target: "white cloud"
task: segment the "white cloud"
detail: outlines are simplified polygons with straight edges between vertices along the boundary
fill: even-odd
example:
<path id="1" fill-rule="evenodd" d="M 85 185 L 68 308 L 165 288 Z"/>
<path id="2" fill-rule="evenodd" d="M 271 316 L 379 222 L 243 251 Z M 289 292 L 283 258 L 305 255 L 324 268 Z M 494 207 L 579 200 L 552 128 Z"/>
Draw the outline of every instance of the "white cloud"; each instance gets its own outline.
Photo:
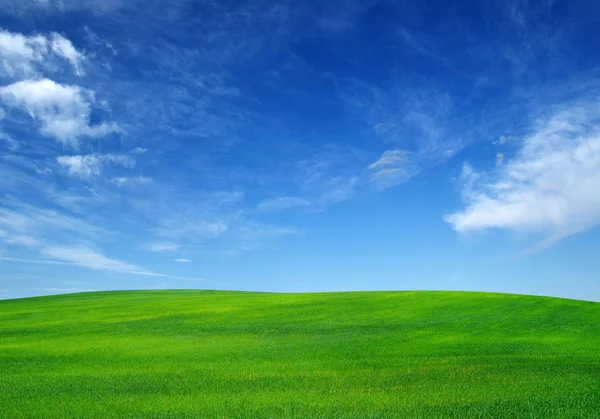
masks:
<path id="1" fill-rule="evenodd" d="M 42 169 L 38 168 L 35 169 L 36 174 L 44 176 L 48 176 L 52 174 L 53 172 L 51 169 L 46 167 Z"/>
<path id="2" fill-rule="evenodd" d="M 149 183 L 153 180 L 149 177 L 139 176 L 134 177 L 115 177 L 109 180 L 111 183 L 120 188 L 131 186 L 136 186 Z"/>
<path id="3" fill-rule="evenodd" d="M 447 158 L 453 157 L 456 154 L 456 150 L 452 149 L 448 149 L 443 152 L 443 156 Z"/>
<path id="4" fill-rule="evenodd" d="M 269 199 L 262 202 L 258 204 L 257 209 L 263 212 L 271 212 L 280 211 L 291 208 L 304 207 L 310 206 L 310 202 L 304 198 L 294 197 L 279 197 L 277 198 Z"/>
<path id="5" fill-rule="evenodd" d="M 50 45 L 52 50 L 58 55 L 69 61 L 78 75 L 82 75 L 82 64 L 84 60 L 83 54 L 75 49 L 70 41 L 59 34 L 53 33 L 52 36 L 52 40 Z"/>
<path id="6" fill-rule="evenodd" d="M 156 229 L 157 234 L 163 237 L 170 238 L 176 240 L 184 238 L 193 239 L 213 239 L 219 237 L 228 229 L 228 225 L 227 221 L 223 220 L 208 221 L 203 219 L 169 218 L 161 222 L 161 226 Z"/>
<path id="7" fill-rule="evenodd" d="M 30 236 L 26 235 L 18 234 L 9 235 L 2 237 L 2 241 L 7 244 L 30 247 L 38 245 L 38 240 Z"/>
<path id="8" fill-rule="evenodd" d="M 4 30 L 0 30 L 0 67 L 8 77 L 20 76 L 29 77 L 39 74 L 39 69 L 53 69 L 56 59 L 63 59 L 68 61 L 79 76 L 82 72 L 82 68 L 84 60 L 83 54 L 75 48 L 71 42 L 59 34 L 53 33 L 48 36 L 40 35 L 25 36 L 19 33 L 12 33 Z"/>
<path id="9" fill-rule="evenodd" d="M 41 123 L 40 133 L 45 136 L 53 137 L 63 144 L 78 147 L 80 137 L 100 137 L 119 130 L 115 123 L 103 123 L 95 125 L 90 125 L 91 103 L 95 101 L 93 92 L 74 85 L 63 85 L 47 79 L 21 81 L 0 88 L 0 98 L 6 105 L 24 110 L 34 119 Z"/>
<path id="10" fill-rule="evenodd" d="M 513 137 L 504 135 L 501 135 L 498 139 L 498 140 L 493 141 L 493 144 L 496 145 L 504 145 L 511 141 L 515 140 L 514 139 Z"/>
<path id="11" fill-rule="evenodd" d="M 182 258 L 177 258 L 179 259 L 174 259 L 174 262 L 183 263 L 191 263 L 192 261 L 188 259 Z"/>
<path id="12" fill-rule="evenodd" d="M 73 235 L 95 236 L 105 231 L 86 222 L 80 219 L 55 210 L 43 209 L 30 205 L 20 203 L 9 207 L 0 207 L 0 226 L 11 234 L 18 235 L 25 235 L 37 238 L 43 237 L 48 239 L 54 238 L 59 234 L 64 238 Z"/>
<path id="13" fill-rule="evenodd" d="M 497 153 L 496 156 L 496 166 L 501 166 L 503 164 L 504 160 L 505 157 L 503 153 Z"/>
<path id="14" fill-rule="evenodd" d="M 147 152 L 148 150 L 147 148 L 137 147 L 133 149 L 130 152 L 134 154 L 143 154 Z"/>
<path id="15" fill-rule="evenodd" d="M 0 64 L 4 72 L 11 77 L 17 74 L 32 75 L 35 71 L 35 64 L 42 61 L 48 49 L 47 44 L 47 39 L 39 35 L 30 37 L 26 37 L 21 34 L 15 34 L 2 30 L 0 33 Z"/>
<path id="16" fill-rule="evenodd" d="M 169 242 L 158 242 L 144 245 L 141 247 L 145 250 L 158 253 L 165 252 L 173 252 L 177 251 L 181 249 L 181 245 L 177 243 Z"/>
<path id="17" fill-rule="evenodd" d="M 94 269 L 108 270 L 125 273 L 150 273 L 150 272 L 138 266 L 121 261 L 109 258 L 84 246 L 72 246 L 70 247 L 48 247 L 43 249 L 42 253 L 49 257 L 63 261 Z"/>
<path id="18" fill-rule="evenodd" d="M 100 175 L 104 167 L 108 164 L 113 164 L 122 166 L 126 168 L 133 168 L 135 164 L 135 161 L 129 157 L 124 155 L 106 154 L 94 154 L 90 155 L 59 156 L 57 160 L 60 165 L 67 168 L 70 175 L 84 178 L 88 178 Z"/>
<path id="19" fill-rule="evenodd" d="M 75 266 L 98 270 L 106 270 L 124 274 L 133 275 L 177 279 L 202 282 L 212 282 L 202 278 L 185 277 L 152 272 L 131 264 L 108 258 L 83 246 L 75 246 L 73 247 L 53 247 L 44 249 L 42 253 L 59 260 L 37 259 L 28 259 L 0 256 L 0 261 L 22 263 L 40 265 L 54 265 Z"/>
<path id="20" fill-rule="evenodd" d="M 30 236 L 22 234 L 16 234 L 0 229 L 0 241 L 6 244 L 22 246 L 26 246 L 27 247 L 36 245 L 38 242 L 36 239 Z"/>
<path id="21" fill-rule="evenodd" d="M 586 103 L 573 106 L 557 113 L 546 122 L 540 123 L 536 131 L 524 139 L 522 147 L 515 157 L 501 166 L 492 174 L 477 174 L 467 164 L 463 171 L 465 209 L 444 217 L 459 232 L 467 232 L 491 228 L 544 232 L 548 237 L 543 244 L 550 244 L 566 236 L 591 229 L 600 224 L 600 134 L 600 114 L 597 103 Z"/>
<path id="22" fill-rule="evenodd" d="M 20 147 L 19 146 L 19 142 L 15 140 L 9 135 L 0 131 L 0 141 L 4 142 L 10 150 L 15 150 Z"/>
<path id="23" fill-rule="evenodd" d="M 371 177 L 373 179 L 377 179 L 385 177 L 394 176 L 400 175 L 400 174 L 404 173 L 404 170 L 400 168 L 390 168 L 386 169 L 382 169 L 378 171 L 373 173 Z"/>
<path id="24" fill-rule="evenodd" d="M 369 166 L 370 169 L 377 169 L 381 167 L 399 166 L 407 162 L 407 151 L 403 150 L 388 150 L 383 153 L 380 159 L 379 159 L 370 165 Z"/>
<path id="25" fill-rule="evenodd" d="M 408 152 L 404 150 L 396 150 L 398 149 L 385 151 L 379 159 L 367 167 L 371 170 L 370 179 L 377 188 L 384 189 L 405 181 L 413 175 L 411 166 L 409 165 Z"/>

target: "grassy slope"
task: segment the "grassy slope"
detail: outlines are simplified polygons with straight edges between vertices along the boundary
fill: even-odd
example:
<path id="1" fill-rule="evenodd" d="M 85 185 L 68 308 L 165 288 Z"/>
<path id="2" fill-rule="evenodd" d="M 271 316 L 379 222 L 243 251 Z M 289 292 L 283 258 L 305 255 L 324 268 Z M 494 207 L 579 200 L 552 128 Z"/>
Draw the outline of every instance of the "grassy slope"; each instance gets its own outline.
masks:
<path id="1" fill-rule="evenodd" d="M 450 292 L 376 292 L 304 294 L 276 294 L 209 291 L 147 291 L 94 293 L 0 301 L 0 417 L 43 416 L 130 416 L 277 417 L 431 417 L 440 416 L 597 417 L 600 407 L 600 303 L 500 294 Z"/>

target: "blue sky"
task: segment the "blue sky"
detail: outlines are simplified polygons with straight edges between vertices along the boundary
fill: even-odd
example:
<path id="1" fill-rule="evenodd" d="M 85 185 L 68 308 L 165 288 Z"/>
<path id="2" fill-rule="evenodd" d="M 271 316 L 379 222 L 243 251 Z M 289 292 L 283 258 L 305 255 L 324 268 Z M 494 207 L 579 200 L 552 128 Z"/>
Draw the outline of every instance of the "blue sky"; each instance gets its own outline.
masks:
<path id="1" fill-rule="evenodd" d="M 443 289 L 495 291 L 559 296 L 600 301 L 600 56 L 600 3 L 593 0 L 422 2 L 382 1 L 239 1 L 0 0 L 0 298 L 107 289 L 192 288 L 288 291 Z"/>

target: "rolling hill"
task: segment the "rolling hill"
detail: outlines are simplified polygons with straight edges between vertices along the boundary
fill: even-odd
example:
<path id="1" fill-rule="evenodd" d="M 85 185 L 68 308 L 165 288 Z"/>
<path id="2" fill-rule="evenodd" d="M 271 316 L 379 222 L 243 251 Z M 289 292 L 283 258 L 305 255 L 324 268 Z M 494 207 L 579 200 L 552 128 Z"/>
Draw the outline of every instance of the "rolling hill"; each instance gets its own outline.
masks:
<path id="1" fill-rule="evenodd" d="M 0 417 L 315 417 L 598 417 L 600 410 L 600 303 L 551 298 L 487 293 L 418 291 L 287 294 L 188 290 L 184 291 L 135 291 L 85 293 L 0 301 Z"/>

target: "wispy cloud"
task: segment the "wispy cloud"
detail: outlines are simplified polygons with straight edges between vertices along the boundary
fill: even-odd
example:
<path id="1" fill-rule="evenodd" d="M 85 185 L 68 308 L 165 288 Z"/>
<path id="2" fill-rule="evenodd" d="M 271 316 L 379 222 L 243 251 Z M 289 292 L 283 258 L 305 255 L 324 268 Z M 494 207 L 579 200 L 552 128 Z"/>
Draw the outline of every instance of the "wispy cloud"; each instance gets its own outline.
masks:
<path id="1" fill-rule="evenodd" d="M 177 279 L 201 282 L 213 282 L 202 278 L 185 277 L 154 272 L 116 260 L 107 258 L 84 247 L 69 248 L 76 253 L 67 256 L 63 253 L 67 248 L 52 248 L 48 249 L 53 257 L 60 260 L 44 259 L 29 259 L 0 256 L 0 261 L 29 264 L 74 266 L 97 270 L 102 270 L 131 275 Z"/>
<path id="2" fill-rule="evenodd" d="M 379 188 L 383 189 L 408 180 L 412 174 L 410 164 L 409 166 L 408 151 L 395 149 L 385 151 L 379 159 L 368 166 L 370 172 L 370 181 Z"/>
<path id="3" fill-rule="evenodd" d="M 600 167 L 600 115 L 597 100 L 567 104 L 545 121 L 538 123 L 536 130 L 524 139 L 521 148 L 515 157 L 499 167 L 497 172 L 477 174 L 469 165 L 463 169 L 465 208 L 444 218 L 455 230 L 462 233 L 491 228 L 541 232 L 547 235 L 546 244 L 550 244 L 564 237 L 594 228 L 600 224 Z"/>
<path id="4" fill-rule="evenodd" d="M 228 222 L 222 219 L 212 220 L 207 220 L 191 216 L 182 218 L 169 218 L 162 221 L 160 226 L 156 228 L 157 235 L 170 239 L 178 239 L 185 237 L 196 239 L 212 239 L 220 236 L 228 230 Z"/>
<path id="5" fill-rule="evenodd" d="M 369 169 L 375 170 L 379 170 L 383 168 L 395 167 L 403 165 L 407 162 L 407 156 L 408 152 L 405 150 L 396 150 L 389 150 L 384 152 L 380 158 L 376 161 L 369 165 Z"/>
<path id="6" fill-rule="evenodd" d="M 107 154 L 95 154 L 91 155 L 83 155 L 59 156 L 56 161 L 62 166 L 68 169 L 68 173 L 73 176 L 84 178 L 89 178 L 100 175 L 104 166 L 110 164 L 119 165 L 126 168 L 133 168 L 135 165 L 135 160 L 125 155 Z M 122 186 L 126 183 L 126 178 L 116 178 L 119 179 L 124 179 L 120 182 L 116 182 Z"/>
<path id="7" fill-rule="evenodd" d="M 174 252 L 184 250 L 188 252 L 205 251 L 216 245 L 223 246 L 230 242 L 238 229 L 247 222 L 242 206 L 243 194 L 236 192 L 219 192 L 195 191 L 193 196 L 186 194 L 187 190 L 172 184 L 170 185 L 158 181 L 148 184 L 148 196 L 144 196 L 141 200 L 132 202 L 137 212 L 137 217 L 145 220 L 145 233 L 138 247 L 153 252 Z M 141 188 L 134 188 L 138 193 Z"/>
<path id="8" fill-rule="evenodd" d="M 273 240 L 288 236 L 293 236 L 301 233 L 297 228 L 285 227 L 252 221 L 248 221 L 244 223 L 237 225 L 235 229 L 229 234 L 227 246 L 221 247 L 222 252 L 229 254 L 237 254 L 245 252 L 257 250 L 271 245 Z"/>
<path id="9" fill-rule="evenodd" d="M 456 107 L 453 95 L 442 87 L 416 76 L 404 76 L 390 82 L 389 88 L 383 89 L 379 86 L 355 80 L 347 80 L 341 83 L 342 98 L 350 107 L 359 109 L 364 118 L 364 122 L 369 125 L 376 138 L 386 147 L 380 159 L 368 165 L 369 177 L 376 189 L 383 189 L 403 183 L 425 169 L 445 161 L 455 155 L 475 138 L 473 122 L 459 120 L 456 116 Z"/>
<path id="10" fill-rule="evenodd" d="M 96 226 L 80 218 L 58 210 L 42 208 L 32 205 L 19 202 L 14 202 L 12 205 L 0 206 L 0 227 L 12 236 L 28 236 L 41 242 L 53 239 L 59 234 L 62 238 L 66 240 L 73 237 L 85 237 L 90 239 L 106 233 L 104 229 Z"/>
<path id="11" fill-rule="evenodd" d="M 496 156 L 496 166 L 501 166 L 503 164 L 505 156 L 503 153 L 497 153 Z"/>
<path id="12" fill-rule="evenodd" d="M 192 261 L 188 259 L 183 258 L 180 258 L 172 260 L 175 262 L 182 263 L 191 263 Z"/>
<path id="13" fill-rule="evenodd" d="M 152 182 L 152 178 L 144 176 L 135 176 L 133 177 L 115 177 L 110 179 L 111 183 L 120 188 L 129 187 L 135 187 L 146 184 Z"/>
<path id="14" fill-rule="evenodd" d="M 444 157 L 449 158 L 453 156 L 457 153 L 457 151 L 453 149 L 448 149 L 444 151 L 443 154 Z"/>
<path id="15" fill-rule="evenodd" d="M 493 141 L 493 144 L 496 145 L 504 145 L 514 140 L 514 138 L 510 136 L 506 135 L 500 135 L 498 139 Z"/>
<path id="16" fill-rule="evenodd" d="M 0 133 L 0 141 L 5 143 L 9 150 L 14 150 L 18 149 L 19 145 L 19 142 L 17 141 L 11 136 L 5 133 L 1 132 Z M 0 120 L 2 119 L 1 117 Z"/>
<path id="17" fill-rule="evenodd" d="M 182 245 L 178 243 L 170 242 L 157 242 L 155 243 L 148 243 L 140 246 L 141 249 L 159 253 L 164 252 L 175 252 L 181 249 Z"/>
<path id="18" fill-rule="evenodd" d="M 294 228 L 257 222 L 238 214 L 211 221 L 199 219 L 190 219 L 182 218 L 176 221 L 172 219 L 162 223 L 160 227 L 153 231 L 158 241 L 150 241 L 140 246 L 144 249 L 155 252 L 170 253 L 185 251 L 189 253 L 202 252 L 214 252 L 237 253 L 257 249 L 269 244 L 274 239 L 286 236 L 298 234 L 298 230 Z"/>
<path id="19" fill-rule="evenodd" d="M 296 165 L 292 179 L 299 190 L 298 195 L 304 196 L 310 203 L 312 209 L 322 210 L 330 206 L 344 201 L 352 197 L 356 192 L 362 180 L 365 160 L 364 153 L 357 149 L 340 144 L 329 143 L 309 158 L 299 161 Z"/>
<path id="20" fill-rule="evenodd" d="M 84 246 L 72 246 L 70 247 L 49 247 L 42 250 L 43 254 L 54 259 L 68 262 L 95 269 L 109 270 L 124 273 L 128 273 L 145 274 L 150 272 L 143 268 L 121 261 L 115 259 L 111 259 Z"/>
<path id="21" fill-rule="evenodd" d="M 60 156 L 55 160 L 62 166 L 68 169 L 70 175 L 84 178 L 88 178 L 100 175 L 104 166 L 108 164 L 115 164 L 130 169 L 135 166 L 135 160 L 125 155 L 111 154 L 92 154 L 84 156 L 79 155 L 71 156 Z"/>
<path id="22" fill-rule="evenodd" d="M 257 207 L 258 211 L 265 212 L 272 212 L 281 211 L 292 208 L 297 208 L 308 207 L 311 205 L 310 201 L 304 198 L 296 197 L 277 197 L 260 202 Z"/>
<path id="23" fill-rule="evenodd" d="M 22 234 L 12 234 L 7 232 L 3 230 L 0 230 L 0 241 L 6 244 L 13 245 L 29 247 L 38 245 L 39 241 L 35 238 L 28 235 Z"/>
<path id="24" fill-rule="evenodd" d="M 435 51 L 435 49 L 432 45 L 432 43 L 426 40 L 424 34 L 418 34 L 414 32 L 403 26 L 398 27 L 398 33 L 408 47 L 415 52 L 421 55 L 434 59 L 443 63 L 446 63 L 446 61 L 440 53 Z"/>

